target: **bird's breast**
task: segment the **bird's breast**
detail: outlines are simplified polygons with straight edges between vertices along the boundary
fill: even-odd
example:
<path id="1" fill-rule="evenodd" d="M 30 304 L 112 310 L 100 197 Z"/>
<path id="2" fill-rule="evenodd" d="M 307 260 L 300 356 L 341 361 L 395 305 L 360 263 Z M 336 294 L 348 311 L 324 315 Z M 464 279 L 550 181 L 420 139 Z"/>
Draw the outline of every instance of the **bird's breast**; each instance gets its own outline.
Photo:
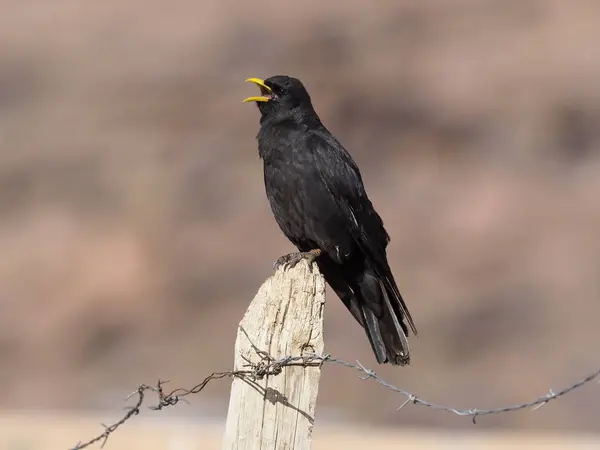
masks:
<path id="1" fill-rule="evenodd" d="M 303 155 L 291 154 L 289 158 L 272 158 L 264 162 L 264 177 L 267 196 L 275 218 L 281 229 L 288 239 L 298 246 L 305 245 L 314 248 L 320 248 L 328 252 L 336 260 L 343 260 L 352 252 L 354 245 L 348 222 L 341 205 L 337 202 L 335 197 L 329 190 L 323 179 L 318 167 Z"/>

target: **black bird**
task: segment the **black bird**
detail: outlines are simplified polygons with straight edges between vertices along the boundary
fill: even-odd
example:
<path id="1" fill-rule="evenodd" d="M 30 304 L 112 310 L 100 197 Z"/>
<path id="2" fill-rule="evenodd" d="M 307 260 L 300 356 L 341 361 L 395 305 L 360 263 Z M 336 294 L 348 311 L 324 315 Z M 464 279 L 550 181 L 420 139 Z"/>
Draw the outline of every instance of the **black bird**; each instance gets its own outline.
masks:
<path id="1" fill-rule="evenodd" d="M 378 362 L 404 366 L 410 363 L 407 321 L 416 336 L 416 327 L 396 284 L 387 260 L 386 248 L 390 238 L 366 193 L 359 169 L 349 153 L 323 124 L 312 106 L 311 99 L 303 84 L 296 78 L 280 75 L 266 79 L 250 78 L 246 80 L 259 86 L 262 95 L 248 98 L 243 102 L 256 102 L 261 115 L 259 131 L 257 135 L 259 154 L 264 164 L 264 178 L 267 196 L 276 220 L 285 235 L 300 251 L 280 257 L 274 266 L 295 266 L 302 258 L 316 263 L 326 280 L 355 318 L 364 328 Z"/>

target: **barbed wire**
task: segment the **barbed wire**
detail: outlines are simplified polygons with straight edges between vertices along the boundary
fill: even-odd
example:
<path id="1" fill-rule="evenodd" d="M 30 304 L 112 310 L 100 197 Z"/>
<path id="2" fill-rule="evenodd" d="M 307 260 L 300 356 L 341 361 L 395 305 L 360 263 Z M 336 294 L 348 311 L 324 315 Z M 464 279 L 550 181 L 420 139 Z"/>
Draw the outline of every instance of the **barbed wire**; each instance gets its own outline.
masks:
<path id="1" fill-rule="evenodd" d="M 99 442 L 103 448 L 110 435 L 133 417 L 139 414 L 149 391 L 155 393 L 158 398 L 158 404 L 148 407 L 152 410 L 161 410 L 166 407 L 177 405 L 181 401 L 187 402 L 186 396 L 200 393 L 211 381 L 226 378 L 238 377 L 242 379 L 261 380 L 269 376 L 276 376 L 282 373 L 283 368 L 293 366 L 313 367 L 325 364 L 336 364 L 361 372 L 360 379 L 365 380 L 372 380 L 387 389 L 405 397 L 404 401 L 396 410 L 400 410 L 408 405 L 412 404 L 472 418 L 473 423 L 476 423 L 476 417 L 479 416 L 512 412 L 530 408 L 534 411 L 550 402 L 579 388 L 600 377 L 600 368 L 583 378 L 556 392 L 551 389 L 544 395 L 532 401 L 528 402 L 493 408 L 475 408 L 461 409 L 434 403 L 419 397 L 406 390 L 393 385 L 383 379 L 372 370 L 365 367 L 358 361 L 353 363 L 327 355 L 312 354 L 300 356 L 288 356 L 278 359 L 273 358 L 267 353 L 258 349 L 254 348 L 260 358 L 258 362 L 253 363 L 248 360 L 247 369 L 212 373 L 201 382 L 189 389 L 177 388 L 166 393 L 163 386 L 169 382 L 159 380 L 156 386 L 142 384 L 125 399 L 126 401 L 137 395 L 136 403 L 125 408 L 127 411 L 121 419 L 109 426 L 102 424 L 105 431 L 86 442 L 79 442 L 72 450 L 80 450 Z"/>

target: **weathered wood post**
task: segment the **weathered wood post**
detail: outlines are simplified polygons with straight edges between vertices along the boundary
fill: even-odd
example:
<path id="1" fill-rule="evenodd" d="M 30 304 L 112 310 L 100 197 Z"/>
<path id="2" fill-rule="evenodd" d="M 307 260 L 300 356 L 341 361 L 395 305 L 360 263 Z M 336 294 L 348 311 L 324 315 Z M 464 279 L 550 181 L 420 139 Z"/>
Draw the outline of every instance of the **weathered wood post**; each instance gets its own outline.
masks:
<path id="1" fill-rule="evenodd" d="M 300 356 L 307 353 L 323 354 L 323 311 L 325 300 L 325 282 L 314 263 L 311 272 L 307 262 L 303 261 L 291 270 L 279 270 L 263 284 L 248 308 L 240 324 L 235 345 L 234 370 L 247 369 L 248 361 L 256 363 L 262 360 L 255 349 L 265 352 L 277 360 L 287 356 Z M 281 374 L 254 381 L 246 379 L 234 378 L 232 385 L 223 445 L 223 450 L 268 450 L 279 449 L 308 450 L 311 446 L 311 439 L 321 367 L 317 366 L 286 366 Z"/>

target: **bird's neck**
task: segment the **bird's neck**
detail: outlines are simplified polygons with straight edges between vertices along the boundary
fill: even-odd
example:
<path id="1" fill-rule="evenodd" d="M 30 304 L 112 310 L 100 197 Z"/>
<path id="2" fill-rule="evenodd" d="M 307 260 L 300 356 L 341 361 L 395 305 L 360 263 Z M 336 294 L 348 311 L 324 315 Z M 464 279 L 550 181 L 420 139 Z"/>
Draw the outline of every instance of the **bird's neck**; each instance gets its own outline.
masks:
<path id="1" fill-rule="evenodd" d="M 260 127 L 257 137 L 260 157 L 267 163 L 271 162 L 286 154 L 289 146 L 302 135 L 310 130 L 317 130 L 325 127 L 312 107 L 303 106 L 305 107 L 290 109 L 286 111 L 278 111 L 272 114 L 263 114 L 260 121 Z"/>
<path id="2" fill-rule="evenodd" d="M 285 112 L 281 112 L 279 111 L 274 114 L 266 114 L 262 115 L 260 121 L 261 127 L 275 127 L 280 126 L 289 127 L 295 125 L 300 126 L 317 127 L 322 125 L 322 124 L 317 114 L 311 106 L 303 106 L 305 107 L 291 109 Z"/>

